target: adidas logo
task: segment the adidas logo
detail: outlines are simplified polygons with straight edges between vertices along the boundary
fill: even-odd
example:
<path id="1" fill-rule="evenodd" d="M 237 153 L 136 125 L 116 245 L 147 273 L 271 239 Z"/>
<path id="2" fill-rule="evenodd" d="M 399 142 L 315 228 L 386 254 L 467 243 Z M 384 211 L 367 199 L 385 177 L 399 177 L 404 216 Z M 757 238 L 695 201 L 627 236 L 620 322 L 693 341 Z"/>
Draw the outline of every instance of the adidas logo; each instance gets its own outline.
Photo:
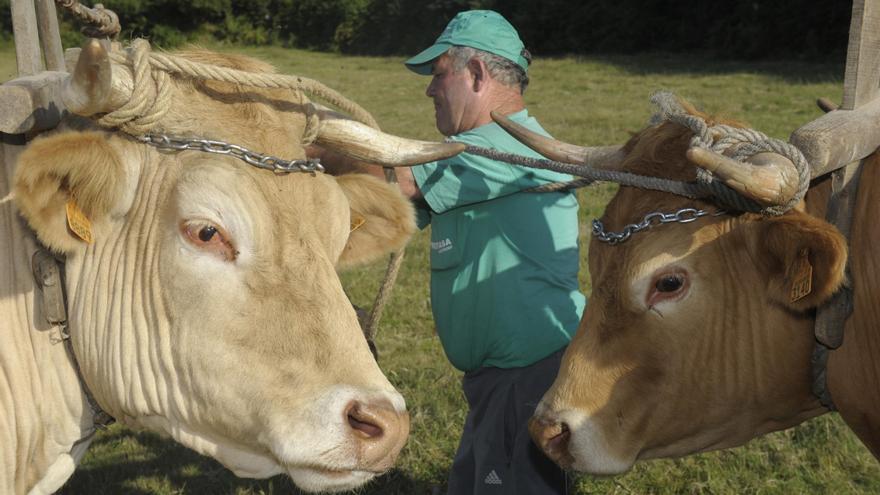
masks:
<path id="1" fill-rule="evenodd" d="M 484 482 L 485 484 L 496 485 L 502 485 L 502 481 L 494 469 L 485 477 Z"/>

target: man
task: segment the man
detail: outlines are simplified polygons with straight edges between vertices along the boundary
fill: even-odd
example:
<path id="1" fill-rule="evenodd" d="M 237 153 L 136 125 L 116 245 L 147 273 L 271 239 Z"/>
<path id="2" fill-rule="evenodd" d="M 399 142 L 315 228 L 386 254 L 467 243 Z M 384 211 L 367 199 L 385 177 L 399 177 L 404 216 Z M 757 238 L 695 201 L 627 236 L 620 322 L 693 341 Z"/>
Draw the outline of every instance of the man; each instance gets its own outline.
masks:
<path id="1" fill-rule="evenodd" d="M 562 353 L 577 328 L 586 301 L 578 289 L 578 202 L 572 192 L 525 192 L 529 188 L 546 183 L 570 180 L 570 176 L 516 166 L 465 153 L 452 158 L 396 171 L 401 190 L 416 201 L 420 227 L 431 225 L 431 291 L 433 316 L 444 351 L 454 366 L 465 372 L 462 387 L 470 408 L 449 478 L 448 494 L 565 494 L 565 473 L 542 454 L 528 436 L 527 421 L 558 371 Z M 434 100 L 437 129 L 453 141 L 530 156 L 538 156 L 494 123 L 489 112 L 496 111 L 535 131 L 547 134 L 526 111 L 522 94 L 528 83 L 529 55 L 514 28 L 498 13 L 486 10 L 462 12 L 452 20 L 434 44 L 405 63 L 415 73 L 433 76 L 425 94 Z M 371 173 L 381 175 L 380 167 L 369 167 Z"/>
<path id="2" fill-rule="evenodd" d="M 577 328 L 586 301 L 578 289 L 578 205 L 574 193 L 540 193 L 523 191 L 544 183 L 570 180 L 569 176 L 519 167 L 465 153 L 450 159 L 397 171 L 405 193 L 422 202 L 419 212 L 420 226 L 431 225 L 431 292 L 434 321 L 446 354 L 454 366 L 465 372 L 462 385 L 470 408 L 449 479 L 449 494 L 489 493 L 522 494 L 565 493 L 565 474 L 541 454 L 528 437 L 527 421 L 557 373 L 562 352 Z M 470 11 L 457 14 L 434 44 L 405 63 L 415 73 L 433 76 L 425 94 L 434 100 L 437 129 L 451 140 L 531 156 L 537 156 L 493 123 L 489 112 L 496 111 L 535 131 L 547 134 L 526 111 L 522 94 L 528 83 L 529 56 L 515 29 L 499 14 L 492 11 Z"/>

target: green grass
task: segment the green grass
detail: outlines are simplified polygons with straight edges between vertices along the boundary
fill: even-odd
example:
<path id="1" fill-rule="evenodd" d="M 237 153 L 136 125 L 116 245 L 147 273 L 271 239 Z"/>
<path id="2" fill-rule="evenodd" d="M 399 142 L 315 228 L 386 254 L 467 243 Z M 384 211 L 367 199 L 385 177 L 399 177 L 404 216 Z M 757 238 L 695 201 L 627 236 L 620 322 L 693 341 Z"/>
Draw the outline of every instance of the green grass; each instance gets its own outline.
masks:
<path id="1" fill-rule="evenodd" d="M 737 118 L 774 137 L 785 138 L 797 127 L 821 114 L 813 102 L 821 95 L 839 102 L 842 92 L 843 63 L 822 65 L 789 62 L 747 63 L 719 62 L 695 56 L 641 55 L 587 58 L 558 58 L 536 61 L 532 69 L 532 84 L 526 95 L 531 110 L 551 133 L 564 140 L 584 144 L 619 144 L 642 127 L 652 113 L 648 98 L 656 89 L 672 90 L 705 110 Z M 600 479 L 584 477 L 577 480 L 577 494 L 634 493 L 638 494 L 721 493 L 729 494 L 852 493 L 880 493 L 880 466 L 836 415 L 828 415 L 787 431 L 768 435 L 739 448 L 680 459 L 640 463 L 629 475 Z M 427 237 L 423 231 L 410 244 L 394 295 L 385 313 L 378 338 L 381 367 L 407 399 L 413 431 L 395 470 L 359 491 L 365 494 L 430 494 L 435 486 L 442 489 L 464 417 L 464 400 L 459 389 L 460 373 L 450 367 L 435 336 L 429 307 Z M 215 462 L 149 433 L 135 433 L 116 425 L 100 433 L 76 474 L 61 492 L 69 494 L 187 494 L 218 493 L 253 494 L 289 493 L 296 490 L 284 476 L 262 481 L 238 480 Z M 372 111 L 385 130 L 421 139 L 436 139 L 431 101 L 423 95 L 427 79 L 405 71 L 399 58 L 367 58 L 273 48 L 214 47 L 259 57 L 275 64 L 281 72 L 315 78 L 339 90 Z M 369 307 L 385 267 L 379 263 L 343 275 L 345 286 L 357 304 Z M 602 185 L 580 191 L 582 222 L 599 215 L 616 188 Z M 0 46 L 0 75 L 11 75 L 15 65 L 9 46 Z M 589 294 L 590 283 L 586 267 L 582 262 L 582 287 Z"/>

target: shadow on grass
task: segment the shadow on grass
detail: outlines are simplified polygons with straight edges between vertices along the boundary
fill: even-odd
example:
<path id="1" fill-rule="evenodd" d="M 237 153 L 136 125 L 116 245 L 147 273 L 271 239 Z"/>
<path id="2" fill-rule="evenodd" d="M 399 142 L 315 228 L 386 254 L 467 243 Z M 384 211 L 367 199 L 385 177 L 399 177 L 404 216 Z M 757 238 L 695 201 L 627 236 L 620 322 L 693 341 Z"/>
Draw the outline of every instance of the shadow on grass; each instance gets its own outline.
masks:
<path id="1" fill-rule="evenodd" d="M 181 494 L 302 494 L 287 476 L 281 475 L 265 480 L 257 480 L 238 478 L 216 461 L 201 455 L 172 441 L 148 432 L 133 432 L 117 425 L 100 433 L 80 466 L 68 482 L 58 493 L 66 495 L 84 495 L 119 494 L 134 495 Z M 392 470 L 357 491 L 361 495 L 380 494 L 384 495 L 431 494 L 434 487 L 429 481 L 414 479 L 398 470 Z"/>
<path id="2" fill-rule="evenodd" d="M 771 76 L 792 84 L 836 82 L 842 83 L 845 69 L 845 59 L 829 60 L 824 62 L 788 60 L 766 61 L 741 61 L 718 59 L 704 53 L 695 52 L 686 54 L 664 53 L 645 53 L 630 55 L 597 55 L 583 56 L 573 55 L 565 57 L 547 57 L 548 60 L 560 60 L 566 58 L 581 61 L 595 61 L 614 65 L 632 75 L 676 74 L 699 75 L 720 75 L 730 73 L 750 73 Z"/>

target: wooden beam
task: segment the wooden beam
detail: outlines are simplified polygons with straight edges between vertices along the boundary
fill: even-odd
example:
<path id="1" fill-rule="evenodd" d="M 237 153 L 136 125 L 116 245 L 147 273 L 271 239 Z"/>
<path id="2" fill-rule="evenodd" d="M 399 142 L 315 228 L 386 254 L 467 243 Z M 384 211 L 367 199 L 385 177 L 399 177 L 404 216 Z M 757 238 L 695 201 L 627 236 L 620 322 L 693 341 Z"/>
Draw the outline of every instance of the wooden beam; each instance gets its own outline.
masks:
<path id="1" fill-rule="evenodd" d="M 827 174 L 848 164 L 863 159 L 875 151 L 880 145 L 880 97 L 852 111 L 838 110 L 829 112 L 793 132 L 789 141 L 801 151 L 811 166 L 813 178 Z"/>
<path id="2" fill-rule="evenodd" d="M 63 85 L 69 76 L 67 73 L 46 71 L 37 75 L 18 78 L 0 85 L 0 108 L 4 109 L 0 114 L 0 132 L 8 134 L 22 134 L 54 128 L 66 112 L 61 98 Z"/>
<path id="3" fill-rule="evenodd" d="M 873 100 L 880 92 L 880 3 L 875 0 L 854 0 L 853 6 L 845 72 L 843 101 L 841 106 L 842 110 L 853 110 Z"/>
<path id="4" fill-rule="evenodd" d="M 33 0 L 11 0 L 11 7 L 14 41 L 17 61 L 18 75 L 23 76 L 34 75 L 41 71 L 43 67 L 40 49 L 35 8 Z"/>
<path id="5" fill-rule="evenodd" d="M 46 64 L 47 70 L 54 71 L 64 71 L 64 56 L 61 41 L 57 14 L 54 0 L 36 0 L 36 10 L 38 25 L 39 37 Z"/>

